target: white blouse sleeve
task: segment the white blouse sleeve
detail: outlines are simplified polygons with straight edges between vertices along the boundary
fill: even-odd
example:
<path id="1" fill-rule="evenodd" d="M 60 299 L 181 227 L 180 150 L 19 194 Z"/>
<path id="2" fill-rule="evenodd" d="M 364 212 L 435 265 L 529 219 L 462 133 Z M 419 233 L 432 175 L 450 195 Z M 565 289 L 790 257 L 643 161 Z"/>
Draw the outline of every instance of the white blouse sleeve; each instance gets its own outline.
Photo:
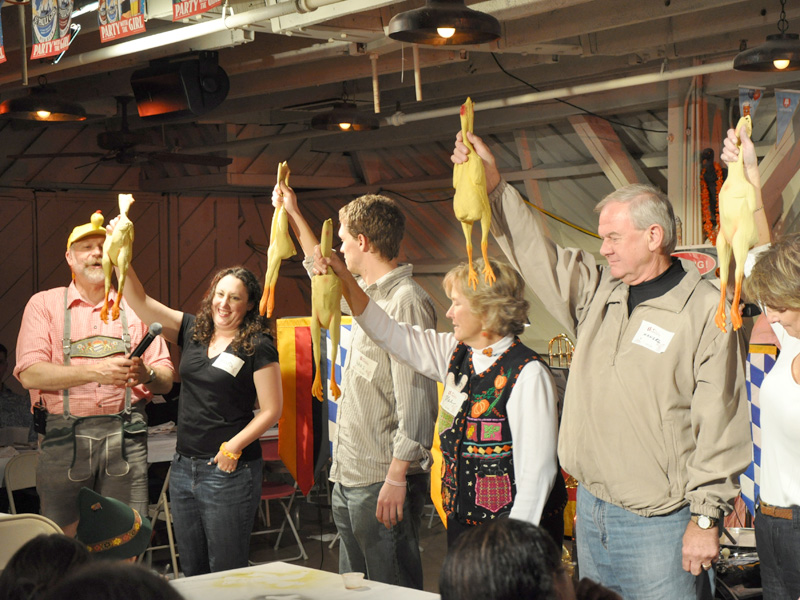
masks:
<path id="1" fill-rule="evenodd" d="M 516 485 L 516 496 L 509 517 L 539 524 L 545 504 L 553 487 L 557 470 L 557 437 L 558 431 L 556 386 L 548 369 L 537 361 L 533 361 L 524 367 L 513 389 L 507 407 L 513 445 L 514 472 Z"/>
<path id="2" fill-rule="evenodd" d="M 457 341 L 452 333 L 439 333 L 432 329 L 423 330 L 419 327 L 404 323 L 399 323 L 390 317 L 377 303 L 370 299 L 366 309 L 355 320 L 368 336 L 382 349 L 390 354 L 401 363 L 405 364 L 424 376 L 441 382 L 445 381 L 450 358 L 457 345 Z"/>

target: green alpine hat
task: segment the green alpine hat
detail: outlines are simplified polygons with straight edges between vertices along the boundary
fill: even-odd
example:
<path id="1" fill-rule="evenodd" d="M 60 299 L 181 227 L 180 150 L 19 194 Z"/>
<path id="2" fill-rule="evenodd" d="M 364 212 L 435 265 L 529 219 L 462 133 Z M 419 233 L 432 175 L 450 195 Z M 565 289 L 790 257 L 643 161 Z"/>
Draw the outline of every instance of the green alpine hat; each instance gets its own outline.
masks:
<path id="1" fill-rule="evenodd" d="M 84 486 L 80 491 L 78 501 L 80 518 L 77 529 L 76 538 L 86 545 L 89 551 L 98 558 L 117 560 L 122 560 L 138 556 L 143 553 L 150 543 L 152 527 L 148 518 L 142 516 L 135 510 L 118 500 L 102 496 Z"/>

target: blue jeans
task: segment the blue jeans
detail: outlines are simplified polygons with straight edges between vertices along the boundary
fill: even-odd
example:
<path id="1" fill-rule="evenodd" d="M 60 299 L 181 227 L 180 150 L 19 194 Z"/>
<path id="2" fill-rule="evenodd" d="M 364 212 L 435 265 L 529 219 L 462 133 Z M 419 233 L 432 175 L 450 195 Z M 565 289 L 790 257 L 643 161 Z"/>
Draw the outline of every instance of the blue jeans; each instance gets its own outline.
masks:
<path id="1" fill-rule="evenodd" d="M 576 537 L 580 578 L 587 577 L 615 591 L 627 600 L 696 600 L 713 598 L 713 569 L 706 574 L 695 576 L 682 569 L 682 539 L 691 516 L 688 507 L 665 516 L 643 517 L 595 497 L 579 485 L 577 496 L 577 514 Z"/>
<path id="2" fill-rule="evenodd" d="M 763 515 L 759 509 L 755 519 L 755 530 L 758 555 L 760 563 L 763 596 L 765 600 L 795 600 L 800 597 L 800 507 L 793 507 L 793 516 L 792 520 Z"/>
<path id="3" fill-rule="evenodd" d="M 261 494 L 262 460 L 240 461 L 233 473 L 225 473 L 209 462 L 210 458 L 191 458 L 176 454 L 172 463 L 169 488 L 171 509 L 180 559 L 181 569 L 186 576 L 190 576 L 244 567 L 248 566 L 250 535 Z"/>
<path id="4" fill-rule="evenodd" d="M 429 475 L 425 474 L 407 476 L 408 487 L 403 509 L 403 520 L 389 530 L 376 518 L 377 502 L 383 482 L 363 487 L 346 487 L 336 483 L 333 490 L 332 503 L 333 517 L 340 535 L 339 564 L 340 573 L 355 571 L 364 572 L 369 580 L 418 589 L 423 589 L 423 576 L 419 546 L 419 531 L 422 513 L 428 492 Z"/>

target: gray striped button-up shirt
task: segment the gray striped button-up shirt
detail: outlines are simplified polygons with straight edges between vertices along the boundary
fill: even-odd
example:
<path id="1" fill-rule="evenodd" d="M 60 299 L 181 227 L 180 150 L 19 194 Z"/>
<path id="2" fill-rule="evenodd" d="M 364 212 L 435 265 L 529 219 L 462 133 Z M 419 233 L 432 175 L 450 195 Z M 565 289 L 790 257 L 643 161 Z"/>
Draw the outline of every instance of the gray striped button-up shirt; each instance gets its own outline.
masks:
<path id="1" fill-rule="evenodd" d="M 383 481 L 393 458 L 410 462 L 408 474 L 424 473 L 432 441 L 438 406 L 436 383 L 399 363 L 375 344 L 354 321 L 351 332 L 351 348 L 346 357 L 337 418 L 337 432 L 333 441 L 333 461 L 329 479 L 348 487 L 362 487 Z M 366 293 L 396 320 L 417 325 L 424 329 L 436 328 L 436 314 L 431 297 L 411 279 L 412 265 L 406 264 L 394 269 L 369 286 L 358 280 Z M 366 369 L 351 368 L 352 360 L 362 354 Z"/>

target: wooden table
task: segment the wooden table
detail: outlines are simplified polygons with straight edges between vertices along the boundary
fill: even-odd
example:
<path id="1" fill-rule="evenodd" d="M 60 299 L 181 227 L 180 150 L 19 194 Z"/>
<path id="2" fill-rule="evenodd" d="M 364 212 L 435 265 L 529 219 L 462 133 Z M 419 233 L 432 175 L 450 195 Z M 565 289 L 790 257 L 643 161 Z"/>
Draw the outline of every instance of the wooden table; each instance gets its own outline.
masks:
<path id="1" fill-rule="evenodd" d="M 284 600 L 436 600 L 440 595 L 366 580 L 360 588 L 346 590 L 341 575 L 284 562 L 273 562 L 246 568 L 174 580 L 171 582 L 186 600 L 251 600 L 257 598 L 261 600 L 279 599 Z"/>

